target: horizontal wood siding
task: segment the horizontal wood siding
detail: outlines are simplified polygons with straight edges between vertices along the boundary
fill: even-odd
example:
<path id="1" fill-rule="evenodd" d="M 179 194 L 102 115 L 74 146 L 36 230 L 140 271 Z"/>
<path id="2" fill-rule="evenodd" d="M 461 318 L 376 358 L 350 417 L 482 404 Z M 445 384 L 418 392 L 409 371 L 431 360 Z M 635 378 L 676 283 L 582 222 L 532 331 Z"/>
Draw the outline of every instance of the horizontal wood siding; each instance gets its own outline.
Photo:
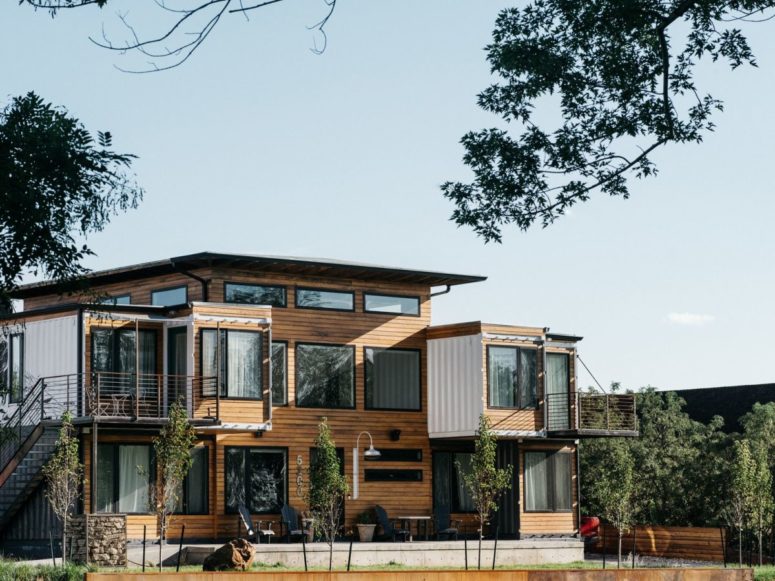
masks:
<path id="1" fill-rule="evenodd" d="M 628 531 L 623 535 L 622 546 L 623 553 L 631 554 L 633 543 L 633 536 L 635 536 L 635 547 L 637 555 L 695 560 L 713 561 L 720 562 L 724 560 L 724 546 L 721 539 L 727 540 L 727 533 L 720 528 L 637 526 L 634 531 Z M 618 530 L 610 525 L 601 525 L 594 550 L 599 552 L 616 553 L 618 546 Z"/>

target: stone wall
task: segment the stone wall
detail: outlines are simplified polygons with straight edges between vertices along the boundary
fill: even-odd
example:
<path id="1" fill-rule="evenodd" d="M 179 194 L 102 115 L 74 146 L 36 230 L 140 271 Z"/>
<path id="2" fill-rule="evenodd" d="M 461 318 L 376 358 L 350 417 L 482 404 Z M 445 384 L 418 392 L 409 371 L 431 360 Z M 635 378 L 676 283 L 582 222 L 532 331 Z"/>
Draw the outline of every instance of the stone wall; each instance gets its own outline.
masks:
<path id="1" fill-rule="evenodd" d="M 75 562 L 92 564 L 103 567 L 124 567 L 127 563 L 127 520 L 125 514 L 88 514 L 84 515 L 76 515 L 70 518 L 68 524 L 68 553 Z"/>

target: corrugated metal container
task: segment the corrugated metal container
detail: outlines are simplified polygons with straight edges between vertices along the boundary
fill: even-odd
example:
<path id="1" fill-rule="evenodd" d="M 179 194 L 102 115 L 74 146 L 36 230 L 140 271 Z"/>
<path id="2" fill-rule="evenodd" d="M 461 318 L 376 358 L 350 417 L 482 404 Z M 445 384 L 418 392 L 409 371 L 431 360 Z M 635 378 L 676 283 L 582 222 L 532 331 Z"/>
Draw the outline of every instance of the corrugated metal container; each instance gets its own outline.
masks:
<path id="1" fill-rule="evenodd" d="M 473 436 L 478 428 L 479 417 L 484 409 L 482 334 L 428 340 L 428 429 L 430 438 Z"/>
<path id="2" fill-rule="evenodd" d="M 26 385 L 32 385 L 38 378 L 60 375 L 77 373 L 78 354 L 77 349 L 77 316 L 66 316 L 27 323 L 23 326 L 24 340 L 24 360 L 26 380 Z"/>
<path id="3" fill-rule="evenodd" d="M 45 497 L 45 485 L 40 485 L 34 493 L 27 500 L 24 505 L 2 531 L 0 538 L 4 541 L 48 541 L 50 533 L 56 541 L 61 537 L 61 524 L 52 511 L 48 502 Z"/>

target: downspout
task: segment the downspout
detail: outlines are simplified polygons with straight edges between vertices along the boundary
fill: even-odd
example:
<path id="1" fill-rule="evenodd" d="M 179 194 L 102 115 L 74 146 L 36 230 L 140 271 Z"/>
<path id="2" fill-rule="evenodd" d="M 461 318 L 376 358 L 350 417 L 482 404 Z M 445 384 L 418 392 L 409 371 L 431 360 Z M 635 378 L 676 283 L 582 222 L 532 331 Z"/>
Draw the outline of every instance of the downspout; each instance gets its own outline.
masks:
<path id="1" fill-rule="evenodd" d="M 449 293 L 451 290 L 451 285 L 447 284 L 445 290 L 434 292 L 436 293 L 430 293 L 429 297 L 433 297 L 443 295 Z"/>
<path id="2" fill-rule="evenodd" d="M 208 289 L 210 280 L 199 276 L 187 270 L 181 269 L 180 270 L 174 262 L 175 261 L 171 261 L 171 265 L 176 271 L 197 281 L 201 284 L 202 292 L 202 302 L 209 302 L 209 294 Z"/>
<path id="3" fill-rule="evenodd" d="M 579 442 L 579 440 L 576 440 L 575 448 L 576 464 L 577 495 L 577 508 L 576 512 L 577 524 L 576 528 L 577 532 L 577 536 L 580 538 L 581 509 L 581 493 L 580 470 Z"/>

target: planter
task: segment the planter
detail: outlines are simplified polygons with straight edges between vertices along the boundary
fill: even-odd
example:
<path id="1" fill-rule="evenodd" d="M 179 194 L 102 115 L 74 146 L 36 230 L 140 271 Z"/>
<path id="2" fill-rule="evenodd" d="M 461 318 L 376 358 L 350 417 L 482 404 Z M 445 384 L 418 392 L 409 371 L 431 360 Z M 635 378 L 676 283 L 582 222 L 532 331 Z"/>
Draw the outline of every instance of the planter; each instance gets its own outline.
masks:
<path id="1" fill-rule="evenodd" d="M 376 526 L 375 524 L 357 524 L 358 533 L 360 542 L 371 542 L 373 539 L 373 537 Z"/>

